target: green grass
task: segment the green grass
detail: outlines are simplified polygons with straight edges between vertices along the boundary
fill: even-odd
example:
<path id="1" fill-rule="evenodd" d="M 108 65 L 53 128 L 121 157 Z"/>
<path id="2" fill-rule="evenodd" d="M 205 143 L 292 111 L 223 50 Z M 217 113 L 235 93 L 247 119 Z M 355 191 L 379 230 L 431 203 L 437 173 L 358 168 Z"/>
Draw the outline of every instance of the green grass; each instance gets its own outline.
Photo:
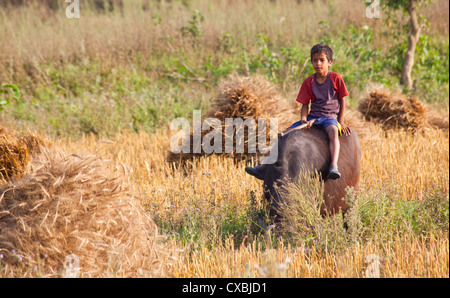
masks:
<path id="1" fill-rule="evenodd" d="M 266 217 L 267 211 L 265 207 L 260 207 L 256 202 L 255 194 L 251 191 L 248 195 L 246 204 L 215 204 L 215 194 L 211 193 L 207 194 L 199 193 L 197 198 L 184 198 L 184 194 L 180 193 L 172 194 L 177 196 L 177 200 L 181 200 L 186 199 L 189 203 L 185 204 L 181 207 L 173 204 L 164 208 L 153 203 L 149 203 L 143 206 L 152 214 L 154 220 L 161 232 L 174 239 L 182 245 L 188 247 L 192 250 L 205 248 L 210 249 L 222 245 L 231 237 L 236 245 L 238 246 L 245 241 L 252 241 L 261 237 L 262 229 L 258 225 L 257 221 L 258 215 Z M 235 200 L 232 193 L 225 193 L 220 196 L 225 200 Z"/>
<path id="2" fill-rule="evenodd" d="M 4 72 L 3 77 L 19 88 L 21 100 L 2 105 L 0 120 L 33 128 L 50 135 L 64 135 L 74 137 L 89 133 L 108 135 L 120 129 L 144 130 L 151 133 L 156 127 L 167 126 L 171 119 L 182 116 L 186 117 L 193 108 L 208 109 L 219 83 L 231 73 L 249 75 L 262 74 L 274 82 L 288 100 L 293 100 L 303 79 L 313 73 L 309 58 L 309 50 L 315 42 L 326 42 L 335 49 L 335 63 L 331 70 L 341 73 L 350 92 L 349 104 L 355 106 L 362 96 L 368 83 L 380 83 L 392 89 L 400 88 L 399 79 L 407 41 L 406 33 L 398 30 L 390 34 L 391 29 L 380 25 L 340 23 L 337 27 L 331 20 L 315 20 L 321 32 L 309 41 L 293 38 L 288 31 L 282 32 L 263 27 L 251 27 L 240 30 L 224 25 L 215 27 L 219 34 L 213 37 L 208 31 L 214 12 L 202 6 L 196 9 L 191 2 L 189 7 L 181 6 L 179 14 L 184 16 L 184 25 L 169 29 L 151 42 L 145 50 L 131 48 L 128 52 L 122 49 L 117 50 L 118 56 L 112 52 L 109 60 L 83 49 L 86 55 L 65 56 L 66 63 L 53 59 L 23 63 L 23 70 L 15 73 Z M 410 94 L 429 104 L 442 108 L 448 108 L 449 86 L 449 38 L 425 32 L 418 43 L 413 74 L 415 88 Z M 152 16 L 158 16 L 152 30 L 161 30 L 166 22 L 166 12 L 163 7 L 154 6 L 152 10 Z M 114 14 L 107 17 L 117 23 L 129 21 L 126 17 Z M 99 46 L 95 51 L 106 54 L 113 49 Z M 95 25 L 96 19 L 88 14 L 87 18 Z M 105 16 L 98 19 L 99 24 L 105 21 Z M 10 70 L 6 63 L 2 69 Z"/>
<path id="3" fill-rule="evenodd" d="M 10 107 L 6 107 L 5 114 L 11 116 L 15 121 L 26 122 L 26 126 L 35 127 L 42 133 L 50 135 L 78 137 L 83 134 L 92 134 L 111 136 L 121 129 L 144 130 L 150 133 L 156 128 L 168 125 L 171 119 L 178 117 L 189 117 L 193 109 L 201 108 L 209 104 L 208 94 L 198 92 L 183 82 L 172 82 L 168 79 L 152 80 L 143 72 L 139 72 L 124 67 L 103 71 L 96 62 L 81 66 L 77 65 L 66 65 L 62 71 L 49 66 L 45 69 L 49 76 L 50 84 L 36 84 L 30 96 L 24 94 L 22 102 L 11 102 Z"/>
<path id="4" fill-rule="evenodd" d="M 440 235 L 445 238 L 449 232 L 449 201 L 448 190 L 437 188 L 422 198 L 406 201 L 381 189 L 372 189 L 363 194 L 359 191 L 348 189 L 346 199 L 350 207 L 345 215 L 341 213 L 324 218 L 320 214 L 320 207 L 323 196 L 323 188 L 321 191 L 321 182 L 315 179 L 310 181 L 289 185 L 284 193 L 287 204 L 280 207 L 280 214 L 284 219 L 270 235 L 270 242 L 263 236 L 263 230 L 258 224 L 258 216 L 264 219 L 267 225 L 273 224 L 268 216 L 269 204 L 257 205 L 253 194 L 249 193 L 245 204 L 214 204 L 214 194 L 199 193 L 197 198 L 185 199 L 191 203 L 182 206 L 172 205 L 161 209 L 158 205 L 150 204 L 145 206 L 151 213 L 161 232 L 176 240 L 179 244 L 192 250 L 211 249 L 224 245 L 231 237 L 237 249 L 241 244 L 256 241 L 265 247 L 269 245 L 273 247 L 290 244 L 294 247 L 309 247 L 333 253 L 342 252 L 357 243 L 361 244 L 377 242 L 390 243 L 401 237 L 421 237 L 425 239 L 430 235 Z M 184 194 L 176 193 L 177 200 L 183 200 Z M 226 196 L 234 194 L 221 194 Z"/>

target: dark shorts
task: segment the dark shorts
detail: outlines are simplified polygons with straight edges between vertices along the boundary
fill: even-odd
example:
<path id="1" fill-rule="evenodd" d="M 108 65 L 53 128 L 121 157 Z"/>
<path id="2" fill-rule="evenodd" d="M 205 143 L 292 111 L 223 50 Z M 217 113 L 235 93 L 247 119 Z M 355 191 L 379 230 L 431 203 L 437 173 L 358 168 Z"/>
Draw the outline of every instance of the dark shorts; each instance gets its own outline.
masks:
<path id="1" fill-rule="evenodd" d="M 339 128 L 339 126 L 337 120 L 333 118 L 319 117 L 319 118 L 312 116 L 308 115 L 307 120 L 308 121 L 313 120 L 311 119 L 316 119 L 316 120 L 313 125 L 314 125 L 324 130 L 330 125 L 334 125 Z M 298 126 L 302 124 L 301 121 L 299 121 L 294 123 L 288 128 L 293 128 Z"/>

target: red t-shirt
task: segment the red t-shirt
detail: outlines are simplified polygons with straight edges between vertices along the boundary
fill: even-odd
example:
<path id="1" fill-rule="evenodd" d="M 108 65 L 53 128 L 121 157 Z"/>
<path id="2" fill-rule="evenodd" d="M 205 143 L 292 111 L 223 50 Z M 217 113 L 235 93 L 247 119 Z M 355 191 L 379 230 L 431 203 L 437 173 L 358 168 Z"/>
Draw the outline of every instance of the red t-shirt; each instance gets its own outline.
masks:
<path id="1" fill-rule="evenodd" d="M 303 104 L 309 104 L 311 101 L 311 109 L 309 115 L 316 117 L 323 117 L 334 118 L 336 119 L 340 109 L 339 100 L 343 98 L 349 94 L 341 76 L 337 73 L 329 71 L 327 79 L 321 84 L 317 83 L 314 74 L 305 79 L 301 87 L 296 100 Z"/>

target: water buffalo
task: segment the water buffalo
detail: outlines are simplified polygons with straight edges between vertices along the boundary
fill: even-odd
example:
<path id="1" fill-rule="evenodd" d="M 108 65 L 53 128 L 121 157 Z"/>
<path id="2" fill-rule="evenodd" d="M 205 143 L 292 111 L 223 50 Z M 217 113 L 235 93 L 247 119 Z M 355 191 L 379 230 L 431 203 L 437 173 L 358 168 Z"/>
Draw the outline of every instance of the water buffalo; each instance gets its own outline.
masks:
<path id="1" fill-rule="evenodd" d="M 281 138 L 278 142 L 278 155 L 276 163 L 266 165 L 264 184 L 264 191 L 266 199 L 273 199 L 270 214 L 273 219 L 277 222 L 277 208 L 283 200 L 279 193 L 275 190 L 282 185 L 284 181 L 295 181 L 299 174 L 302 168 L 312 172 L 317 171 L 324 182 L 324 201 L 321 207 L 321 212 L 322 216 L 335 214 L 341 210 L 345 211 L 348 207 L 342 198 L 347 194 L 345 190 L 347 186 L 353 186 L 356 190 L 359 182 L 361 151 L 359 139 L 356 133 L 352 130 L 351 134 L 347 136 L 344 135 L 340 136 L 340 153 L 338 163 L 339 170 L 342 174 L 341 178 L 334 180 L 326 179 L 328 172 L 331 159 L 329 149 L 329 140 L 326 132 L 313 126 L 312 128 L 292 131 Z"/>

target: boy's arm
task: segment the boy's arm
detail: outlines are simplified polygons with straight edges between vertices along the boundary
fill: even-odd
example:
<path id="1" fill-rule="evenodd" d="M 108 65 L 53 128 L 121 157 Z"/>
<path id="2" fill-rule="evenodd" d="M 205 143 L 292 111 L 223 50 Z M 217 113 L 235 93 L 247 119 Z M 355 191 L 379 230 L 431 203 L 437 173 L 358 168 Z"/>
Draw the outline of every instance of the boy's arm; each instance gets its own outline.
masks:
<path id="1" fill-rule="evenodd" d="M 309 104 L 302 104 L 301 111 L 301 121 L 302 123 L 306 123 L 307 122 L 307 118 L 309 111 Z"/>
<path id="2" fill-rule="evenodd" d="M 345 107 L 345 97 L 341 98 L 343 99 L 339 99 L 340 109 L 338 115 L 338 119 L 337 119 L 340 124 L 342 128 L 342 132 L 344 135 L 348 135 L 351 133 L 351 129 L 344 123 Z"/>
<path id="3" fill-rule="evenodd" d="M 309 105 L 312 99 L 313 100 L 314 100 L 314 96 L 312 92 L 313 79 L 313 75 L 311 75 L 303 81 L 299 93 L 298 93 L 296 101 L 302 104 L 301 111 L 301 120 L 302 122 L 306 122 L 309 111 Z"/>
<path id="4" fill-rule="evenodd" d="M 301 123 L 307 123 L 309 124 L 304 128 L 309 129 L 313 124 L 312 122 L 308 123 L 307 119 L 307 118 L 309 111 L 309 104 L 303 104 L 301 108 Z"/>

